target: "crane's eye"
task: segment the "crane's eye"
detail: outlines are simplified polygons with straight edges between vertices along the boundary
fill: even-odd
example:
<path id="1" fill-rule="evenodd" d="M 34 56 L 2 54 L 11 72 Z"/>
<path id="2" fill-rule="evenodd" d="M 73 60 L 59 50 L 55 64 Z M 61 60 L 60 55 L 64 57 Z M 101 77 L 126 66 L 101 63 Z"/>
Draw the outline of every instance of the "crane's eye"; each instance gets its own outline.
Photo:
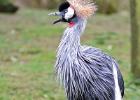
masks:
<path id="1" fill-rule="evenodd" d="M 74 9 L 70 7 L 68 9 L 64 10 L 65 15 L 64 18 L 68 20 L 69 19 L 73 17 L 74 15 Z"/>
<path id="2" fill-rule="evenodd" d="M 67 11 L 69 10 L 64 10 L 65 13 L 69 12 Z"/>

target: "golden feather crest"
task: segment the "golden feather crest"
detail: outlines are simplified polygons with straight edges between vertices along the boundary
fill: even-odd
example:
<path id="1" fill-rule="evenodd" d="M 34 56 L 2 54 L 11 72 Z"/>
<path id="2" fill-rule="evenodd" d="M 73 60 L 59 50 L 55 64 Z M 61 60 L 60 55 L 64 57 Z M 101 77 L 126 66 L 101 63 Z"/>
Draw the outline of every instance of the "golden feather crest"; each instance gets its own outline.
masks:
<path id="1" fill-rule="evenodd" d="M 91 2 L 91 0 L 67 0 L 70 4 L 75 10 L 77 15 L 82 18 L 87 18 L 94 14 L 96 12 L 97 8 L 98 7 L 94 4 L 96 3 Z"/>

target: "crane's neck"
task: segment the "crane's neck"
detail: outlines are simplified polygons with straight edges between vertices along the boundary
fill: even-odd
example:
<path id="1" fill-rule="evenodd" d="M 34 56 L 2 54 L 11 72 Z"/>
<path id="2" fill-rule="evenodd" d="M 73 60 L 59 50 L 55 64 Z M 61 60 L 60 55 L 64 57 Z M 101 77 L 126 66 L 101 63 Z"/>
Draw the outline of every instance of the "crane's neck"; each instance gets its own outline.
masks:
<path id="1" fill-rule="evenodd" d="M 81 19 L 79 18 L 77 22 L 78 23 L 73 24 L 75 25 L 71 27 L 68 27 L 65 31 L 60 43 L 58 49 L 57 56 L 57 60 L 59 59 L 60 61 L 60 58 L 62 62 L 67 59 L 68 60 L 73 60 L 78 57 L 76 57 L 78 52 L 79 52 L 80 46 L 80 37 L 84 30 L 86 25 L 86 19 Z"/>

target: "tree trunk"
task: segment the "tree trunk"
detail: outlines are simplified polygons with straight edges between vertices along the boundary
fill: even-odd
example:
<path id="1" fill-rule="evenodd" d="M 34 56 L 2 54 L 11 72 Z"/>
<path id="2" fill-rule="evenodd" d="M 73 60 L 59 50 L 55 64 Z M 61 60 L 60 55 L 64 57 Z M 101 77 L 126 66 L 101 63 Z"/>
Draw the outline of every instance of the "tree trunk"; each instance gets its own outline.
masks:
<path id="1" fill-rule="evenodd" d="M 140 0 L 130 0 L 130 4 L 131 20 L 131 30 L 132 34 L 131 37 L 132 35 L 131 39 L 131 43 L 132 47 L 131 52 L 131 63 L 132 67 L 131 65 L 131 70 L 134 75 L 136 79 L 140 79 Z"/>

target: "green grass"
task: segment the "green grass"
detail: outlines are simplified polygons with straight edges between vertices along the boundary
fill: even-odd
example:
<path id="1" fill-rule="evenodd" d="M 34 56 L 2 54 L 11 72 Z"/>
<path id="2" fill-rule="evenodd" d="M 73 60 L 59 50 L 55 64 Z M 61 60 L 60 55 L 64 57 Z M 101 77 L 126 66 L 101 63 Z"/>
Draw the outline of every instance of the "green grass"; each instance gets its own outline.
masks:
<path id="1" fill-rule="evenodd" d="M 54 68 L 56 52 L 57 47 L 64 29 L 68 25 L 62 24 L 52 25 L 52 22 L 57 18 L 53 17 L 48 17 L 48 11 L 42 10 L 37 10 L 21 9 L 18 13 L 14 15 L 0 14 L 0 100 L 20 100 L 37 100 L 66 100 L 66 98 L 63 89 L 59 85 L 56 79 L 55 74 Z M 89 19 L 85 34 L 84 33 L 81 40 L 82 44 L 94 46 L 102 49 L 109 54 L 115 57 L 118 61 L 120 65 L 120 68 L 123 74 L 125 82 L 125 95 L 124 100 L 139 100 L 140 94 L 139 86 L 134 85 L 132 75 L 130 71 L 130 38 L 129 14 L 126 12 L 122 12 L 120 13 L 108 16 L 102 15 L 97 15 Z"/>

